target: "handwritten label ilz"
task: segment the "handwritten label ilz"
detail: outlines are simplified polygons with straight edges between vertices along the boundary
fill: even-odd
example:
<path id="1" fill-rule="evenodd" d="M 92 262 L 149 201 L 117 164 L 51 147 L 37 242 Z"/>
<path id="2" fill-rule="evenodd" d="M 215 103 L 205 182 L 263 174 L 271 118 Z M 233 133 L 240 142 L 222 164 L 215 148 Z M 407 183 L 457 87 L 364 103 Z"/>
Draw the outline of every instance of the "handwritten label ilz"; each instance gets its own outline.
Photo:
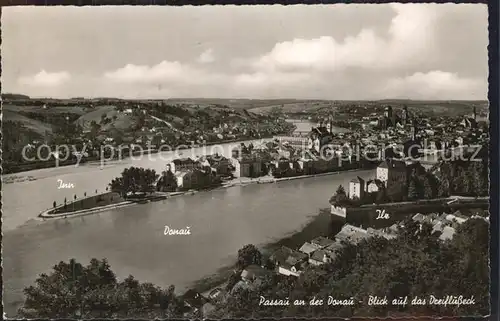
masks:
<path id="1" fill-rule="evenodd" d="M 390 217 L 389 213 L 388 213 L 384 210 L 377 209 L 376 211 L 377 215 L 376 219 L 389 219 Z"/>
<path id="2" fill-rule="evenodd" d="M 74 185 L 71 183 L 67 183 L 63 182 L 62 178 L 57 180 L 58 184 L 58 189 L 69 189 L 74 188 Z"/>
<path id="3" fill-rule="evenodd" d="M 190 228 L 188 225 L 186 228 L 182 229 L 173 229 L 168 226 L 165 226 L 164 231 L 164 235 L 190 235 Z"/>

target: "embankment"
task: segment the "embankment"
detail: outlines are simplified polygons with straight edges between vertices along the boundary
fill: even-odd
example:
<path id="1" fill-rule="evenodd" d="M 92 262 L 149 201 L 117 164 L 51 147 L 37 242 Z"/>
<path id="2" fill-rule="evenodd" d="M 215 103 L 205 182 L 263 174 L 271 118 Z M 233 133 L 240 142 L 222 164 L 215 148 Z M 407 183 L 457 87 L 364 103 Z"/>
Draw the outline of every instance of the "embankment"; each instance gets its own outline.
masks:
<path id="1" fill-rule="evenodd" d="M 77 211 L 57 214 L 53 214 L 49 213 L 54 209 L 47 210 L 39 214 L 39 217 L 43 219 L 52 219 L 72 217 L 88 215 L 93 214 L 100 212 L 130 205 L 135 204 L 135 202 L 129 201 L 124 201 L 124 202 L 97 207 L 89 209 L 85 209 Z"/>
<path id="2" fill-rule="evenodd" d="M 87 215 L 132 205 L 162 200 L 167 198 L 169 195 L 165 193 L 158 193 L 139 198 L 133 198 L 123 199 L 118 193 L 110 192 L 100 194 L 74 201 L 66 204 L 63 204 L 47 210 L 39 214 L 39 218 L 46 219 L 52 219 L 63 218 Z"/>

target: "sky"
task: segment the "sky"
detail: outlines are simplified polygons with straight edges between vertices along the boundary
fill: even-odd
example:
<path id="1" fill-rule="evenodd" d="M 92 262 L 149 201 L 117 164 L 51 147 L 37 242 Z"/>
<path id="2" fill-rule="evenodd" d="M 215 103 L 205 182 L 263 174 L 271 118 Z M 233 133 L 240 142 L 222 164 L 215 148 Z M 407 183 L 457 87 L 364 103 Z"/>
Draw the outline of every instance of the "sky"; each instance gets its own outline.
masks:
<path id="1" fill-rule="evenodd" d="M 170 98 L 217 98 L 366 100 L 400 98 L 410 99 L 487 100 L 488 58 L 488 12 L 485 4 L 338 4 L 334 5 L 254 6 L 182 6 L 178 7 L 142 6 L 52 7 L 2 7 L 2 92 L 25 94 L 34 97 L 68 98 L 73 97 L 104 97 L 153 99 Z"/>

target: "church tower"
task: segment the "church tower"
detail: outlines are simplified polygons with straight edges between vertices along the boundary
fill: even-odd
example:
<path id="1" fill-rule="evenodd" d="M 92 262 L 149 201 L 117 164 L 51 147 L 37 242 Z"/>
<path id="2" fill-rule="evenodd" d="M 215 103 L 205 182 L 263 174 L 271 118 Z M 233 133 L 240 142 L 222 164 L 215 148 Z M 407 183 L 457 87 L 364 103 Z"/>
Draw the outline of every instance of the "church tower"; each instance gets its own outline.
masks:
<path id="1" fill-rule="evenodd" d="M 413 141 L 416 141 L 417 127 L 416 121 L 414 119 L 412 123 L 411 136 L 413 137 L 411 137 Z"/>
<path id="2" fill-rule="evenodd" d="M 402 124 L 405 125 L 408 123 L 409 117 L 408 112 L 408 108 L 406 104 L 403 109 L 402 116 Z"/>
<path id="3" fill-rule="evenodd" d="M 475 121 L 477 121 L 477 117 L 476 106 L 474 106 L 473 111 L 474 122 Z"/>

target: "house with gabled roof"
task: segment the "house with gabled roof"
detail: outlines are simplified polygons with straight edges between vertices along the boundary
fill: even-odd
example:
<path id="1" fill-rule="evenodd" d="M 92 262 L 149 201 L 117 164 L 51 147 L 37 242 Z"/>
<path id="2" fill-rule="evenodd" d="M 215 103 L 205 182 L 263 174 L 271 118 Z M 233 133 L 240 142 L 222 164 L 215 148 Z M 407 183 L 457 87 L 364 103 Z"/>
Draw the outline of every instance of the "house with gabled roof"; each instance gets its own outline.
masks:
<path id="1" fill-rule="evenodd" d="M 299 251 L 309 256 L 315 251 L 320 249 L 321 247 L 318 245 L 312 243 L 306 242 L 300 247 Z"/>

